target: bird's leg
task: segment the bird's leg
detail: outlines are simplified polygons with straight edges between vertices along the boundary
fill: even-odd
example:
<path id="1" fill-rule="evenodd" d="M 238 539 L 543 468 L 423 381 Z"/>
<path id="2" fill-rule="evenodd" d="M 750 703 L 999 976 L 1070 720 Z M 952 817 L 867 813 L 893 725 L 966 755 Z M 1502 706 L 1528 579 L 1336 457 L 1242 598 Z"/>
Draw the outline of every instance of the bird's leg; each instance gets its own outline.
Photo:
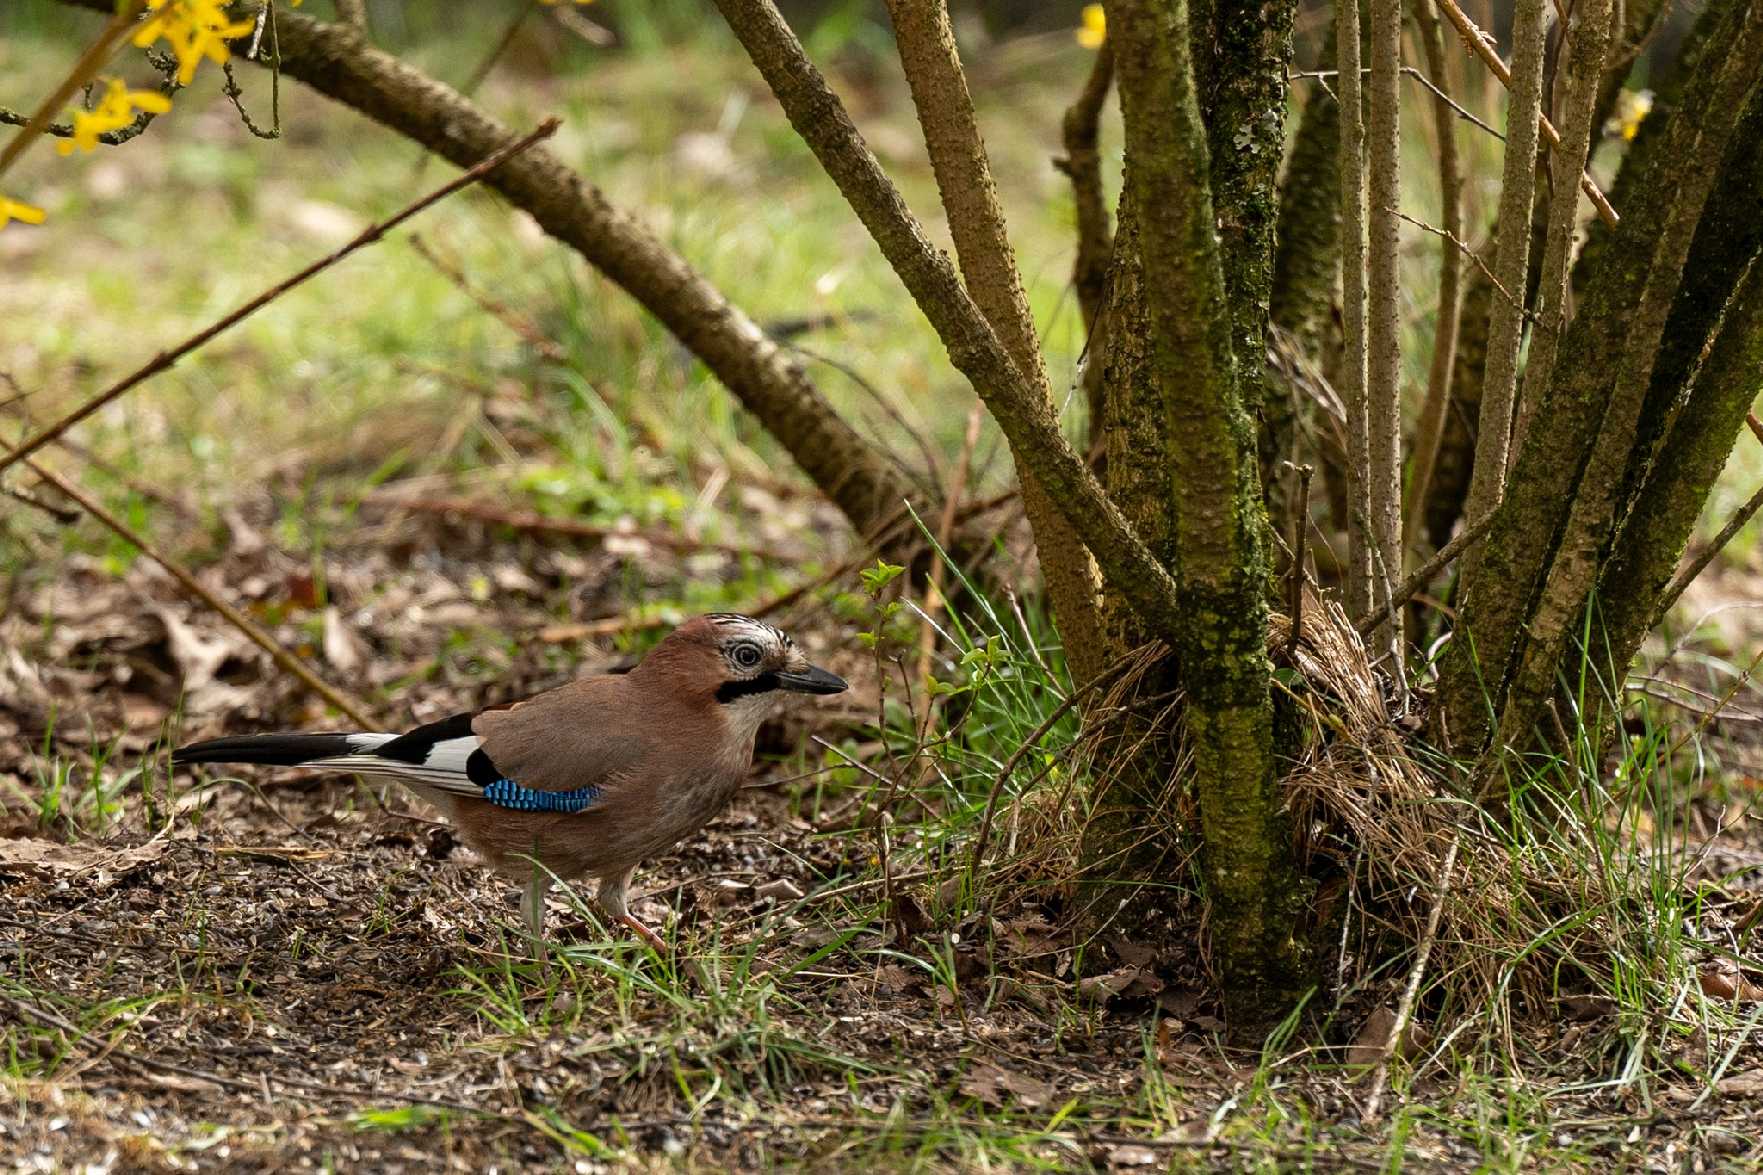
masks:
<path id="1" fill-rule="evenodd" d="M 626 894 L 635 870 L 634 866 L 620 874 L 603 877 L 596 898 L 598 903 L 614 922 L 625 927 L 638 935 L 658 954 L 667 954 L 669 949 L 665 941 L 657 934 L 634 917 L 628 910 Z"/>

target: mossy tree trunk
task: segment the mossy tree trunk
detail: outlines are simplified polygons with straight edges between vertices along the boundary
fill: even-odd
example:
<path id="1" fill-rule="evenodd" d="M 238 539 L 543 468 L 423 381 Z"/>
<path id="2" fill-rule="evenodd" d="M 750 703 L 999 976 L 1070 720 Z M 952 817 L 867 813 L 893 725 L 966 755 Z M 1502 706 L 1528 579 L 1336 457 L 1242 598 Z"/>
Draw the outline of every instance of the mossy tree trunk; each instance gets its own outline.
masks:
<path id="1" fill-rule="evenodd" d="M 1277 793 L 1267 638 L 1268 567 L 1255 435 L 1243 389 L 1244 366 L 1260 368 L 1266 328 L 1266 284 L 1271 273 L 1271 233 L 1244 234 L 1261 256 L 1231 267 L 1251 310 L 1233 304 L 1218 235 L 1207 131 L 1196 90 L 1187 4 L 1182 0 L 1109 5 L 1126 136 L 1127 190 L 1138 215 L 1135 227 L 1147 345 L 1141 381 L 1119 391 L 1141 395 L 1154 386 L 1162 409 L 1162 456 L 1167 465 L 1171 555 L 1182 619 L 1172 640 L 1183 684 L 1212 915 L 1212 946 L 1234 1029 L 1251 1033 L 1290 1007 L 1303 981 L 1293 937 L 1298 889 Z M 1213 61 L 1207 75 L 1217 92 L 1242 93 L 1255 121 L 1237 133 L 1270 133 L 1260 149 L 1278 155 L 1284 102 L 1266 108 L 1260 81 L 1233 89 L 1224 82 L 1231 70 L 1263 77 L 1289 40 L 1289 19 L 1219 3 L 1214 17 L 1245 22 L 1231 37 L 1244 56 Z M 1252 167 L 1234 171 L 1228 207 L 1241 209 L 1272 198 L 1273 172 Z M 1146 403 L 1122 398 L 1122 407 L 1142 413 Z M 1256 19 L 1266 23 L 1263 34 L 1247 29 Z M 1254 353 L 1238 355 L 1239 337 Z"/>

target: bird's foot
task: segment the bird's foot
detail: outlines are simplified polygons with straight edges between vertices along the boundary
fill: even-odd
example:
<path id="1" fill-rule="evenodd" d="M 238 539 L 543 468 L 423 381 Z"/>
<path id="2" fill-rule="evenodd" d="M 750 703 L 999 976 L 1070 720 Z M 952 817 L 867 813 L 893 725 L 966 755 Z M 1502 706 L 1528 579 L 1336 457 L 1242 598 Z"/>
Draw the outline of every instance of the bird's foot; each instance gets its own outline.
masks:
<path id="1" fill-rule="evenodd" d="M 669 954 L 669 949 L 666 943 L 659 935 L 632 916 L 628 914 L 619 917 L 617 921 L 643 939 L 657 954 L 664 955 Z"/>

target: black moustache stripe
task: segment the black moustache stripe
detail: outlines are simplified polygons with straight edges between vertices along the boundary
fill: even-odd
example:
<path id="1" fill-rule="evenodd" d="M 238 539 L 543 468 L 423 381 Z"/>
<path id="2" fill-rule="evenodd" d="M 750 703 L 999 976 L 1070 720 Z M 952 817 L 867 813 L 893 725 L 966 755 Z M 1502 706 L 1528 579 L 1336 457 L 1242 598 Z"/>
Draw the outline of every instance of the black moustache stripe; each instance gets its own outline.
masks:
<path id="1" fill-rule="evenodd" d="M 715 695 L 719 703 L 728 704 L 748 696 L 774 691 L 782 686 L 776 674 L 768 671 L 747 679 L 725 681 L 717 687 Z"/>

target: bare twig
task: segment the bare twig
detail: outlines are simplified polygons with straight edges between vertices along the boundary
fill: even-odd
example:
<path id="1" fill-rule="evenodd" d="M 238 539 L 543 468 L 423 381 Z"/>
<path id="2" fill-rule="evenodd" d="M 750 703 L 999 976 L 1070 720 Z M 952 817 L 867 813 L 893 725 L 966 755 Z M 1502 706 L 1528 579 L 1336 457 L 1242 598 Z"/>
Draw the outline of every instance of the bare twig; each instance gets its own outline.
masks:
<path id="1" fill-rule="evenodd" d="M 1399 222 L 1395 214 L 1401 195 L 1399 82 L 1402 0 L 1370 0 L 1370 111 L 1368 173 L 1368 268 L 1367 401 L 1371 516 L 1368 529 L 1373 538 L 1380 568 L 1376 582 L 1387 589 L 1392 576 L 1399 576 L 1404 565 L 1401 496 L 1401 311 Z M 1399 662 L 1403 640 L 1403 612 L 1392 609 L 1373 638 L 1380 654 L 1391 649 Z"/>
<path id="2" fill-rule="evenodd" d="M 1463 837 L 1460 830 L 1453 838 L 1444 856 L 1436 895 L 1398 1006 L 1388 1039 L 1384 1042 L 1367 1098 L 1363 1116 L 1366 1121 L 1376 1121 L 1379 1116 L 1390 1063 L 1410 1022 L 1426 965 L 1436 941 L 1443 908 L 1449 895 L 1454 868 Z"/>
<path id="3" fill-rule="evenodd" d="M 1763 507 L 1763 487 L 1761 487 L 1731 515 L 1707 546 L 1676 574 L 1660 596 L 1648 628 L 1655 627 L 1669 612 L 1690 585 Z M 1763 441 L 1763 424 L 1754 413 L 1747 413 L 1747 423 L 1759 441 Z"/>
<path id="4" fill-rule="evenodd" d="M 843 105 L 770 0 L 717 0 L 718 8 L 777 97 L 791 123 L 827 171 L 943 341 L 955 366 L 972 382 L 1006 436 L 1021 468 L 1039 477 L 1048 494 L 1102 565 L 1110 585 L 1131 601 L 1156 632 L 1174 634 L 1184 629 L 1184 614 L 1177 602 L 1175 582 L 1059 430 L 1050 401 L 1036 395 L 1037 383 L 1020 369 L 946 256 L 933 245 L 857 129 Z"/>
<path id="5" fill-rule="evenodd" d="M 1083 89 L 1063 116 L 1062 133 L 1065 155 L 1054 164 L 1071 179 L 1074 198 L 1077 246 L 1073 269 L 1073 282 L 1087 337 L 1093 334 L 1103 301 L 1112 246 L 1108 211 L 1104 198 L 1098 142 L 1101 111 L 1112 84 L 1114 62 L 1111 45 L 1105 40 L 1096 55 Z"/>
<path id="6" fill-rule="evenodd" d="M 560 344 L 545 336 L 531 320 L 502 301 L 476 287 L 457 264 L 441 255 L 418 234 L 412 233 L 407 239 L 411 247 L 446 279 L 470 299 L 523 340 L 547 361 L 561 365 L 567 362 L 568 354 Z"/>
<path id="7" fill-rule="evenodd" d="M 1301 637 L 1303 596 L 1309 525 L 1309 500 L 1314 467 L 1308 463 L 1294 467 L 1300 481 L 1296 509 L 1292 522 L 1291 552 L 1292 564 L 1288 575 L 1287 590 L 1287 605 L 1291 628 L 1286 649 L 1286 660 L 1292 661 Z"/>
<path id="8" fill-rule="evenodd" d="M 1420 592 L 1434 576 L 1482 538 L 1492 527 L 1493 519 L 1492 515 L 1468 526 L 1390 592 L 1390 599 L 1354 621 L 1355 629 L 1363 636 L 1373 631 L 1381 621 L 1384 610 L 1400 608 Z"/>
<path id="9" fill-rule="evenodd" d="M 1594 108 L 1603 76 L 1613 14 L 1612 0 L 1577 0 L 1569 34 L 1571 45 L 1567 66 L 1567 91 L 1563 103 L 1564 140 L 1552 158 L 1552 188 L 1547 213 L 1547 227 L 1538 288 L 1536 315 L 1517 404 L 1514 445 L 1521 445 L 1530 419 L 1552 377 L 1561 334 L 1567 324 L 1568 274 L 1572 258 L 1579 194 L 1572 181 L 1587 160 L 1592 142 Z"/>
<path id="10" fill-rule="evenodd" d="M 887 0 L 898 51 L 919 118 L 967 294 L 995 336 L 1023 383 L 1019 392 L 1038 412 L 1055 413 L 1055 403 L 1033 317 L 1021 280 L 948 13 L 946 0 Z M 1079 531 L 1055 504 L 1032 461 L 1019 465 L 1024 504 L 1039 552 L 1042 575 L 1078 678 L 1086 678 L 1098 670 L 1101 638 L 1097 572 Z"/>
<path id="11" fill-rule="evenodd" d="M 1509 304 L 1517 308 L 1519 313 L 1526 313 L 1517 299 L 1497 278 L 1482 256 L 1459 237 L 1410 215 L 1397 211 L 1398 217 L 1405 222 L 1450 242 L 1460 254 L 1472 261 L 1488 280 L 1495 292 Z"/>
<path id="12" fill-rule="evenodd" d="M 1424 520 L 1424 508 L 1445 429 L 1450 402 L 1450 389 L 1461 311 L 1462 256 L 1458 246 L 1462 230 L 1461 179 L 1455 133 L 1454 102 L 1441 87 L 1450 84 L 1443 36 L 1432 0 L 1416 0 L 1414 8 L 1429 69 L 1439 78 L 1439 87 L 1432 87 L 1434 124 L 1438 142 L 1438 170 L 1443 216 L 1437 308 L 1426 397 L 1417 428 L 1403 512 L 1403 557 L 1414 549 Z"/>
<path id="13" fill-rule="evenodd" d="M 386 219 L 371 226 L 342 247 L 278 283 L 168 351 L 162 351 L 138 369 L 90 399 L 70 413 L 21 442 L 9 452 L 0 456 L 0 472 L 47 444 L 150 377 L 170 368 L 179 360 L 293 288 L 361 248 L 380 239 L 389 230 L 451 194 L 478 181 L 502 163 L 553 134 L 561 121 L 551 117 L 528 135 L 484 159 L 480 163 Z"/>
<path id="14" fill-rule="evenodd" d="M 365 34 L 368 28 L 368 14 L 365 0 L 334 0 L 337 15 L 344 22 L 360 30 Z"/>
<path id="15" fill-rule="evenodd" d="M 208 589 L 181 565 L 159 551 L 146 539 L 67 479 L 28 458 L 24 464 L 41 478 L 77 504 L 89 515 L 163 569 L 187 592 L 205 604 L 270 656 L 275 663 L 328 703 L 365 729 L 373 729 L 366 706 L 322 680 L 298 658 L 242 613 Z"/>
<path id="16" fill-rule="evenodd" d="M 1372 513 L 1370 414 L 1368 398 L 1367 271 L 1365 148 L 1362 90 L 1360 14 L 1358 0 L 1337 0 L 1337 49 L 1341 114 L 1340 158 L 1342 214 L 1342 280 L 1344 349 L 1337 382 L 1346 411 L 1348 503 L 1346 526 L 1348 543 L 1346 603 L 1348 611 L 1369 612 L 1373 602 L 1372 566 L 1377 537 L 1368 529 Z"/>
<path id="17" fill-rule="evenodd" d="M 1545 0 L 1517 0 L 1513 21 L 1514 69 L 1500 78 L 1511 87 L 1495 267 L 1501 286 L 1509 291 L 1524 291 L 1529 262 L 1530 222 L 1535 187 L 1537 124 L 1542 98 L 1542 79 L 1545 44 Z M 1495 305 L 1491 317 L 1473 466 L 1465 514 L 1470 523 L 1478 522 L 1492 512 L 1504 496 L 1523 326 L 1522 307 L 1502 302 Z M 1437 0 L 1448 13 L 1456 8 L 1452 0 Z M 1467 568 L 1472 577 L 1478 560 L 1472 557 Z"/>
<path id="18" fill-rule="evenodd" d="M 1479 29 L 1454 0 L 1436 0 L 1438 6 L 1456 28 L 1468 48 L 1483 61 L 1503 86 L 1512 89 L 1512 75 L 1493 48 L 1494 38 Z M 1579 178 L 1579 185 L 1607 224 L 1614 227 L 1620 218 L 1596 183 L 1582 171 Z M 1559 147 L 1561 138 L 1557 130 L 1539 109 L 1537 116 L 1538 128 L 1551 147 Z"/>

